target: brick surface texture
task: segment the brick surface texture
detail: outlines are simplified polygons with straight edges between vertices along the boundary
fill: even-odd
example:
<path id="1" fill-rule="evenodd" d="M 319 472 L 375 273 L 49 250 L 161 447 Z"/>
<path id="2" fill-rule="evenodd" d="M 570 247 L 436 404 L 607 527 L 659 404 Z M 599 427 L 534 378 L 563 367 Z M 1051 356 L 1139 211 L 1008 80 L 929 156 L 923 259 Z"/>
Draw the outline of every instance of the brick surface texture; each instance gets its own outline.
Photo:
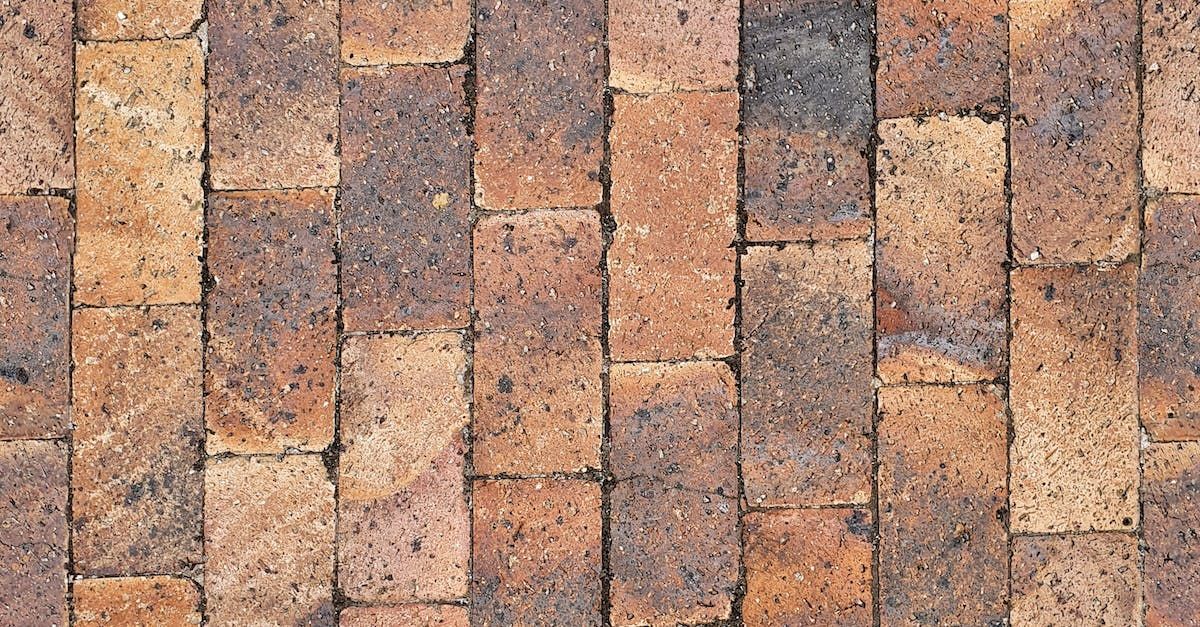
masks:
<path id="1" fill-rule="evenodd" d="M 1136 537 L 1115 532 L 1080 535 L 1057 535 L 1014 538 L 1012 549 L 1013 591 L 1011 618 L 1013 624 L 1043 626 L 1067 624 L 1110 625 L 1141 625 L 1141 597 L 1138 576 L 1138 551 Z"/>
<path id="2" fill-rule="evenodd" d="M 452 62 L 462 57 L 468 39 L 472 4 L 466 0 L 419 0 L 407 2 L 382 2 L 378 0 L 345 0 L 341 5 L 341 56 L 345 62 L 355 65 L 363 65 Z"/>
<path id="3" fill-rule="evenodd" d="M 194 582 L 182 577 L 150 576 L 146 577 L 122 577 L 78 580 L 73 584 L 72 591 L 75 603 L 75 624 L 90 627 L 110 625 L 155 625 L 177 627 L 201 624 L 199 589 Z"/>
<path id="4" fill-rule="evenodd" d="M 104 41 L 154 39 L 165 37 L 178 37 L 190 33 L 201 20 L 204 0 L 76 0 L 77 36 L 82 39 Z"/>

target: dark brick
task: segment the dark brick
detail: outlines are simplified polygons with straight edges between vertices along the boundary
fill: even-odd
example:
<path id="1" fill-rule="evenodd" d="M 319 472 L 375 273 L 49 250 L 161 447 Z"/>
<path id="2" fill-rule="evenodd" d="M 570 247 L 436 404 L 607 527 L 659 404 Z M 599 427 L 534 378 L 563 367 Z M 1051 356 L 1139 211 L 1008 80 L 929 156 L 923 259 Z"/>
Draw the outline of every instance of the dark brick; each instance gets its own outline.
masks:
<path id="1" fill-rule="evenodd" d="M 1200 193 L 1200 99 L 1197 95 L 1197 77 L 1200 73 L 1200 48 L 1197 44 L 1197 6 L 1194 0 L 1148 0 L 1141 3 L 1142 17 L 1143 117 L 1142 125 L 1143 147 L 1141 155 L 1146 187 L 1175 192 Z"/>
<path id="2" fill-rule="evenodd" d="M 1076 535 L 1057 535 L 1013 538 L 1012 551 L 1012 590 L 1011 625 L 1110 625 L 1133 626 L 1142 624 L 1138 563 L 1137 537 L 1131 535 L 1114 533 L 1091 533 Z"/>
<path id="3" fill-rule="evenodd" d="M 1143 587 L 1146 597 L 1146 625 L 1180 626 L 1200 624 L 1200 600 L 1194 593 L 1200 583 L 1200 536 L 1197 532 L 1196 521 L 1200 519 L 1200 441 L 1187 443 L 1150 445 L 1144 452 L 1143 498 L 1145 554 Z"/>
<path id="4" fill-rule="evenodd" d="M 0 442 L 0 535 L 0 587 L 4 592 L 0 597 L 0 624 L 16 626 L 33 625 L 67 625 L 67 555 L 68 551 L 67 510 L 68 491 L 67 450 L 61 443 L 50 441 Z"/>

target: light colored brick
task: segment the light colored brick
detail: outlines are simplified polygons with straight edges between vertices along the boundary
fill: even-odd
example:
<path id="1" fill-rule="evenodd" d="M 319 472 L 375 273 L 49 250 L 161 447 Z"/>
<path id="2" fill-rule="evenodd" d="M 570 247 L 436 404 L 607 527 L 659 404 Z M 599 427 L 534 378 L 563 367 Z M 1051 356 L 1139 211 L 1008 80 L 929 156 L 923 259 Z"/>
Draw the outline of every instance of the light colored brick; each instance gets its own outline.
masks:
<path id="1" fill-rule="evenodd" d="M 1196 96 L 1197 78 L 1200 73 L 1200 49 L 1197 45 L 1196 20 L 1198 7 L 1193 0 L 1151 0 L 1140 3 L 1142 14 L 1142 47 L 1140 60 L 1143 68 L 1142 124 L 1143 146 L 1141 156 L 1146 186 L 1172 192 L 1200 193 L 1200 99 Z"/>
<path id="2" fill-rule="evenodd" d="M 199 587 L 187 578 L 166 576 L 120 578 L 86 579 L 75 580 L 72 588 L 75 618 L 74 625 L 81 627 L 98 627 L 110 625 L 152 625 L 158 627 L 183 627 L 201 624 Z"/>
<path id="3" fill-rule="evenodd" d="M 90 40 L 110 40 L 153 39 L 165 37 L 177 37 L 194 31 L 202 17 L 203 0 L 78 0 L 76 7 L 76 21 L 80 38 Z"/>
<path id="4" fill-rule="evenodd" d="M 1194 593 L 1200 583 L 1200 540 L 1197 536 L 1196 521 L 1200 519 L 1200 442 L 1150 445 L 1144 452 L 1143 470 L 1144 512 L 1143 531 L 1145 548 L 1143 588 L 1146 596 L 1146 625 L 1183 627 L 1200 623 L 1200 601 Z"/>
<path id="5" fill-rule="evenodd" d="M 68 455 L 66 447 L 60 442 L 41 440 L 0 442 L 0 531 L 0 587 L 4 592 L 0 597 L 0 624 L 17 626 L 28 625 L 53 625 L 64 626 L 68 623 L 67 581 L 68 539 Z"/>
<path id="6" fill-rule="evenodd" d="M 1141 598 L 1139 582 L 1137 538 L 1131 535 L 1112 533 L 1093 533 L 1080 535 L 1060 535 L 1014 538 L 1012 550 L 1012 591 L 1011 624 L 1015 626 L 1046 627 L 1061 625 L 1112 625 L 1135 626 L 1141 624 Z"/>
<path id="7" fill-rule="evenodd" d="M 342 0 L 341 5 L 341 57 L 346 63 L 358 65 L 428 63 L 452 62 L 462 58 L 469 35 L 472 3 L 468 0 L 420 0 L 401 2 L 391 2 L 387 0 Z"/>
<path id="8" fill-rule="evenodd" d="M 469 616 L 467 608 L 453 605 L 405 605 L 390 607 L 349 607 L 342 611 L 339 623 L 340 627 L 393 627 L 397 626 L 420 627 L 469 627 Z"/>
<path id="9" fill-rule="evenodd" d="M 712 90 L 735 89 L 738 69 L 739 5 L 738 0 L 609 0 L 608 34 L 610 71 L 609 82 L 613 87 L 632 93 L 648 93 L 693 90 Z"/>

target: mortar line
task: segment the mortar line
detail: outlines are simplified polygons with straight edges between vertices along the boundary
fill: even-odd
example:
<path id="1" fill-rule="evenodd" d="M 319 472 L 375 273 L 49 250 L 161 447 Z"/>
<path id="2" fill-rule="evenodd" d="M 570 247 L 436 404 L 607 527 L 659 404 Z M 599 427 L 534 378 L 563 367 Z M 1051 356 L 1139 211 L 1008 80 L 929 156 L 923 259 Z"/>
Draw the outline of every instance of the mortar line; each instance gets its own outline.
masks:
<path id="1" fill-rule="evenodd" d="M 67 394 L 65 411 L 67 423 L 66 440 L 66 489 L 65 524 L 66 542 L 65 567 L 67 580 L 64 591 L 68 625 L 74 625 L 76 621 L 76 605 L 74 597 L 74 583 L 77 571 L 75 562 L 74 457 L 75 408 L 74 403 L 75 365 L 74 343 L 75 335 L 75 266 L 78 237 L 78 208 L 76 202 L 79 170 L 77 150 L 78 142 L 77 123 L 78 103 L 78 91 L 76 87 L 78 80 L 77 56 L 79 43 L 77 39 L 78 19 L 78 0 L 72 0 L 70 36 L 71 40 L 70 83 L 71 93 L 72 177 L 68 211 L 71 221 L 70 228 L 72 233 L 67 272 L 67 378 L 66 382 Z"/>
<path id="2" fill-rule="evenodd" d="M 467 261 L 470 277 L 468 284 L 468 316 L 467 327 L 463 332 L 463 341 L 466 352 L 466 375 L 467 423 L 463 431 L 464 451 L 462 478 L 464 499 L 466 504 L 468 545 L 466 565 L 467 577 L 466 603 L 469 621 L 474 614 L 475 562 L 474 453 L 476 408 L 474 395 L 475 385 L 475 350 L 478 316 L 476 304 L 475 230 L 480 214 L 477 204 L 475 170 L 475 160 L 478 150 L 475 129 L 477 105 L 477 86 L 478 8 L 475 0 L 467 0 L 469 8 L 468 31 L 462 57 L 466 69 L 462 83 L 465 118 L 461 121 L 469 144 L 467 159 L 467 199 L 468 205 L 467 228 Z"/>
<path id="3" fill-rule="evenodd" d="M 1145 539 L 1145 509 L 1144 476 L 1146 449 L 1141 443 L 1149 438 L 1141 411 L 1141 389 L 1140 384 L 1142 364 L 1138 357 L 1141 340 L 1139 336 L 1140 318 L 1139 296 L 1142 279 L 1142 263 L 1146 246 L 1146 212 L 1148 193 L 1144 165 L 1144 86 L 1145 74 L 1144 41 L 1144 0 L 1136 0 L 1135 67 L 1134 75 L 1137 103 L 1136 189 L 1138 194 L 1138 246 L 1135 252 L 1139 259 L 1136 267 L 1133 299 L 1135 368 L 1134 385 L 1136 419 L 1139 427 L 1138 440 L 1137 509 L 1138 515 L 1135 529 L 1138 553 L 1138 598 L 1140 623 L 1145 625 L 1148 611 L 1146 576 L 1146 565 L 1148 549 Z"/>
<path id="4" fill-rule="evenodd" d="M 869 78 L 871 98 L 871 124 L 867 150 L 869 198 L 872 228 L 869 237 L 871 272 L 871 352 L 873 381 L 880 380 L 878 365 L 879 361 L 878 286 L 878 261 L 876 237 L 878 232 L 877 173 L 877 154 L 880 141 L 878 131 L 879 126 L 877 77 L 879 65 L 878 1 L 872 3 L 870 28 L 871 40 L 869 63 Z M 879 627 L 882 622 L 882 564 L 879 471 L 880 466 L 879 447 L 879 387 L 873 385 L 871 408 L 871 437 L 870 444 L 871 466 L 871 484 L 870 507 L 872 519 L 872 574 L 871 578 L 872 620 L 873 627 Z"/>
<path id="5" fill-rule="evenodd" d="M 1012 311 L 1012 275 L 1017 265 L 1014 254 L 1012 209 L 1013 205 L 1012 178 L 1012 68 L 1011 39 L 1012 23 L 1011 0 L 1005 2 L 1005 93 L 1006 113 L 1004 117 L 1005 168 L 1004 189 L 1006 210 L 1005 291 L 1005 374 L 1007 381 L 1004 402 L 1005 424 L 1005 491 L 1004 514 L 1005 542 L 1005 618 L 1011 624 L 1013 581 L 1013 536 L 1011 528 L 1012 514 L 1012 452 L 1015 441 L 1015 431 L 1012 408 L 1012 340 L 1013 336 Z"/>
<path id="6" fill-rule="evenodd" d="M 340 586 L 342 553 L 340 542 L 342 521 L 340 516 L 341 494 L 340 476 L 341 428 L 344 334 L 345 329 L 344 314 L 342 246 L 342 198 L 343 190 L 342 139 L 341 134 L 345 121 L 342 72 L 340 66 L 342 42 L 342 0 L 335 0 L 334 5 L 337 12 L 336 44 L 335 48 L 337 61 L 333 70 L 335 88 L 337 92 L 337 127 L 334 132 L 338 171 L 337 184 L 333 188 L 333 225 L 334 239 L 332 243 L 335 271 L 335 330 L 332 435 L 330 444 L 321 456 L 333 489 L 333 536 L 331 540 L 333 559 L 331 572 L 330 597 L 334 615 L 333 620 L 338 621 L 347 599 Z"/>
<path id="7" fill-rule="evenodd" d="M 612 479 L 611 451 L 612 443 L 611 375 L 613 363 L 611 344 L 610 305 L 610 275 L 608 265 L 608 257 L 616 227 L 611 205 L 612 183 L 612 153 L 611 136 L 615 114 L 615 95 L 610 83 L 611 68 L 610 41 L 611 10 L 609 0 L 604 0 L 603 45 L 601 55 L 603 82 L 603 117 L 602 152 L 600 168 L 601 200 L 599 207 L 601 235 L 601 250 L 599 264 L 601 283 L 600 303 L 601 319 L 600 339 L 601 347 L 601 388 L 602 434 L 600 450 L 601 568 L 600 596 L 601 600 L 601 626 L 608 627 L 612 626 L 612 493 L 616 483 Z"/>
<path id="8" fill-rule="evenodd" d="M 736 184 L 736 229 L 733 245 L 736 252 L 734 259 L 734 288 L 733 353 L 727 361 L 734 379 L 736 394 L 735 404 L 737 415 L 736 453 L 737 493 L 737 515 L 735 531 L 738 548 L 738 573 L 731 606 L 731 620 L 735 626 L 744 624 L 744 610 L 747 584 L 745 517 L 749 512 L 745 486 L 744 461 L 744 399 L 742 361 L 745 347 L 744 314 L 745 283 L 742 273 L 742 264 L 746 251 L 748 215 L 745 199 L 746 168 L 745 163 L 745 124 L 746 114 L 745 77 L 746 53 L 745 0 L 739 0 L 737 24 L 738 32 L 737 68 L 735 89 L 738 96 L 738 117 L 736 129 L 737 151 Z"/>

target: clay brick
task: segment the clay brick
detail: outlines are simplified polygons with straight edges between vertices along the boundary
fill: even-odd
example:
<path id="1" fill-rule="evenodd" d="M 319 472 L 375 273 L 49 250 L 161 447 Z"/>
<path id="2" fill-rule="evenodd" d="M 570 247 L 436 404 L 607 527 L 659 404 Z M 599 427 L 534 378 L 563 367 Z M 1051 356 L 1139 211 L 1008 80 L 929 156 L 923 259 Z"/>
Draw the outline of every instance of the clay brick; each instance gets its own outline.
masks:
<path id="1" fill-rule="evenodd" d="M 598 484 L 579 480 L 523 479 L 476 482 L 473 495 L 473 572 L 471 596 L 472 624 L 481 627 L 517 624 L 535 626 L 563 625 L 596 626 L 601 624 L 601 499 Z"/>
<path id="2" fill-rule="evenodd" d="M 608 33 L 610 70 L 609 83 L 614 87 L 631 93 L 648 93 L 693 90 L 730 90 L 735 88 L 738 70 L 739 16 L 739 0 L 610 0 L 608 4 L 610 21 Z"/>
<path id="3" fill-rule="evenodd" d="M 0 194 L 25 193 L 31 189 L 66 189 L 74 186 L 73 105 L 72 81 L 73 53 L 73 0 L 7 0 L 0 8 L 0 60 L 0 93 L 5 98 L 0 113 Z"/>
<path id="4" fill-rule="evenodd" d="M 420 0 L 404 2 L 391 2 L 376 0 L 344 0 L 341 4 L 341 57 L 346 63 L 358 65 L 453 62 L 462 58 L 467 42 L 470 28 L 471 4 L 470 0 Z"/>
<path id="5" fill-rule="evenodd" d="M 77 580 L 73 586 L 75 617 L 74 625 L 81 627 L 97 627 L 109 625 L 152 625 L 162 627 L 181 627 L 201 624 L 199 608 L 200 594 L 196 584 L 186 578 L 165 576 L 89 579 Z"/>
<path id="6" fill-rule="evenodd" d="M 1007 424 L 1002 391 L 992 386 L 880 388 L 879 392 L 879 474 L 881 622 L 887 624 L 1001 625 L 1005 623 L 1008 567 L 1007 508 Z"/>
<path id="7" fill-rule="evenodd" d="M 1006 155 L 1003 123 L 987 123 L 975 117 L 921 120 L 907 119 L 881 121 L 878 153 L 876 262 L 877 266 L 878 374 L 884 383 L 917 382 L 967 382 L 1000 378 L 1005 365 L 1006 325 L 1007 200 L 1005 195 Z"/>
<path id="8" fill-rule="evenodd" d="M 0 338 L 22 338 L 18 341 L 0 341 L 0 439 L 33 437 L 46 438 L 64 435 L 68 430 L 70 284 L 74 226 L 66 199 L 55 197 L 0 197 Z"/>
<path id="9" fill-rule="evenodd" d="M 339 626 L 344 627 L 391 627 L 401 625 L 412 627 L 469 627 L 469 616 L 467 608 L 453 605 L 406 605 L 394 607 L 350 607 L 342 611 Z"/>
<path id="10" fill-rule="evenodd" d="M 747 513 L 744 521 L 746 576 L 746 591 L 742 611 L 743 623 L 748 627 L 764 627 L 780 625 L 866 625 L 872 622 L 872 528 L 870 511 L 855 509 L 812 509 Z"/>
<path id="11" fill-rule="evenodd" d="M 953 113 L 974 110 L 995 114 L 1003 109 L 1006 96 L 1008 44 L 1007 6 L 1005 0 L 981 0 L 970 2 L 944 2 L 937 0 L 879 0 L 877 5 L 879 66 L 877 72 L 877 113 L 882 119 L 937 112 Z"/>
<path id="12" fill-rule="evenodd" d="M 475 157 L 476 199 L 479 206 L 491 209 L 586 207 L 601 202 L 600 166 L 603 153 L 604 116 L 603 101 L 605 62 L 603 48 L 605 3 L 601 0 L 511 0 L 503 2 L 481 3 L 477 6 L 475 138 L 478 146 Z"/>
<path id="13" fill-rule="evenodd" d="M 1011 406 L 1014 435 L 1011 453 L 1012 528 L 1014 532 L 1046 532 L 1129 529 L 1138 523 L 1137 487 L 1139 447 L 1137 410 L 1134 294 L 1136 266 L 1126 264 L 1115 269 L 1065 267 L 1018 270 L 1012 274 Z"/>
<path id="14" fill-rule="evenodd" d="M 265 624 L 328 625 L 336 621 L 331 585 L 334 569 L 334 490 L 319 455 L 287 455 L 280 457 L 244 457 L 210 458 L 205 475 L 205 578 L 206 612 L 209 625 L 241 625 L 248 615 Z"/>
<path id="15" fill-rule="evenodd" d="M 192 305 L 148 308 L 82 309 L 75 311 L 73 326 L 73 412 L 75 427 L 72 451 L 73 549 L 75 572 L 94 575 L 120 575 L 179 572 L 202 560 L 200 539 L 203 478 L 197 468 L 203 456 L 203 427 L 200 311 Z"/>
<path id="16" fill-rule="evenodd" d="M 343 73 L 341 211 L 343 320 L 347 331 L 465 327 L 469 321 L 470 277 L 470 141 L 463 122 L 468 112 L 464 102 L 464 66 L 448 69 L 422 68 L 394 68 L 383 70 L 349 70 Z"/>
<path id="17" fill-rule="evenodd" d="M 435 333 L 412 336 L 348 337 L 342 353 L 339 484 L 339 577 L 341 590 L 352 600 L 375 601 L 443 600 L 466 596 L 470 550 L 469 512 L 464 494 L 464 430 L 468 424 L 467 359 L 463 336 L 458 333 Z"/>
<path id="18" fill-rule="evenodd" d="M 321 451 L 332 441 L 336 323 L 336 270 L 333 252 L 334 233 L 333 196 L 327 191 L 305 190 L 301 191 L 214 194 L 210 199 L 208 265 L 215 283 L 207 299 L 208 351 L 205 384 L 208 397 L 206 408 L 207 448 L 210 453 L 283 452 L 287 447 Z"/>
<path id="19" fill-rule="evenodd" d="M 732 354 L 735 250 L 731 247 L 736 231 L 738 94 L 685 93 L 639 97 L 616 95 L 612 134 L 612 210 L 617 226 L 607 258 L 610 275 L 610 339 L 614 361 L 658 361 L 690 357 L 712 358 Z"/>
<path id="20" fill-rule="evenodd" d="M 1116 533 L 1095 533 L 1082 535 L 1019 537 L 1013 539 L 1012 562 L 1013 570 L 1011 624 L 1035 626 L 1076 625 L 1141 625 L 1141 610 L 1137 542 L 1134 536 Z"/>
<path id="21" fill-rule="evenodd" d="M 78 230 L 75 270 L 76 302 L 95 305 L 196 303 L 200 301 L 201 243 L 203 228 L 202 154 L 204 149 L 204 59 L 198 39 L 170 41 L 101 43 L 79 45 L 76 62 L 78 162 L 77 200 Z"/>
<path id="22" fill-rule="evenodd" d="M 1188 0 L 1155 0 L 1142 3 L 1142 65 L 1145 69 L 1143 75 L 1142 164 L 1146 186 L 1166 191 L 1200 193 L 1200 100 L 1196 95 L 1196 78 L 1200 70 L 1200 48 L 1196 44 L 1196 4 Z"/>
<path id="23" fill-rule="evenodd" d="M 1200 623 L 1200 601 L 1194 592 L 1200 581 L 1200 542 L 1195 529 L 1195 521 L 1200 520 L 1200 442 L 1150 445 L 1145 451 L 1143 488 L 1144 512 L 1143 532 L 1145 541 L 1144 584 L 1147 605 L 1146 624 L 1187 626 Z"/>
<path id="24" fill-rule="evenodd" d="M 599 450 L 603 432 L 601 374 L 601 234 L 598 214 L 591 211 L 535 212 L 517 216 L 488 216 L 478 221 L 474 238 L 475 303 L 478 313 L 473 363 L 474 383 L 474 466 L 477 473 L 541 473 L 599 467 Z"/>
<path id="25" fill-rule="evenodd" d="M 1143 425 L 1155 440 L 1200 439 L 1200 402 L 1195 392 L 1200 386 L 1200 362 L 1197 358 L 1195 348 L 1200 342 L 1200 257 L 1195 254 L 1200 245 L 1200 199 L 1184 196 L 1168 196 L 1148 202 L 1145 214 L 1145 233 L 1138 294 L 1139 382 L 1140 411 Z"/>
<path id="26" fill-rule="evenodd" d="M 755 505 L 808 505 L 868 502 L 871 494 L 872 372 L 871 252 L 869 242 L 847 241 L 771 248 L 751 247 L 742 258 L 744 350 L 741 361 L 743 438 L 742 463 L 747 501 Z"/>
<path id="27" fill-rule="evenodd" d="M 1021 263 L 1079 262 L 1123 259 L 1138 250 L 1138 205 L 1136 49 L 1137 20 L 1135 0 L 1107 0 L 1100 5 L 1092 0 L 1013 0 L 1010 4 L 1012 126 L 1011 130 L 1013 255 Z"/>
<path id="28" fill-rule="evenodd" d="M 338 127 L 338 4 L 321 0 L 282 0 L 266 3 L 256 0 L 210 0 L 207 6 L 209 45 L 208 83 L 210 91 L 208 110 L 210 180 L 214 189 L 258 189 L 337 185 L 339 165 L 336 150 Z"/>
<path id="29" fill-rule="evenodd" d="M 78 0 L 76 10 L 76 21 L 80 39 L 90 40 L 110 40 L 153 39 L 165 37 L 177 37 L 194 31 L 201 20 L 203 0 Z"/>
<path id="30" fill-rule="evenodd" d="M 743 10 L 744 49 L 743 66 L 746 237 L 752 241 L 864 237 L 871 229 L 867 151 L 872 121 L 870 66 L 872 44 L 870 4 L 859 0 L 817 1 L 813 0 L 747 0 Z"/>
<path id="31" fill-rule="evenodd" d="M 5 592 L 0 598 L 0 625 L 66 625 L 68 620 L 66 596 L 68 539 L 67 522 L 68 481 L 66 448 L 61 443 L 50 441 L 0 442 L 0 513 L 0 588 Z"/>

